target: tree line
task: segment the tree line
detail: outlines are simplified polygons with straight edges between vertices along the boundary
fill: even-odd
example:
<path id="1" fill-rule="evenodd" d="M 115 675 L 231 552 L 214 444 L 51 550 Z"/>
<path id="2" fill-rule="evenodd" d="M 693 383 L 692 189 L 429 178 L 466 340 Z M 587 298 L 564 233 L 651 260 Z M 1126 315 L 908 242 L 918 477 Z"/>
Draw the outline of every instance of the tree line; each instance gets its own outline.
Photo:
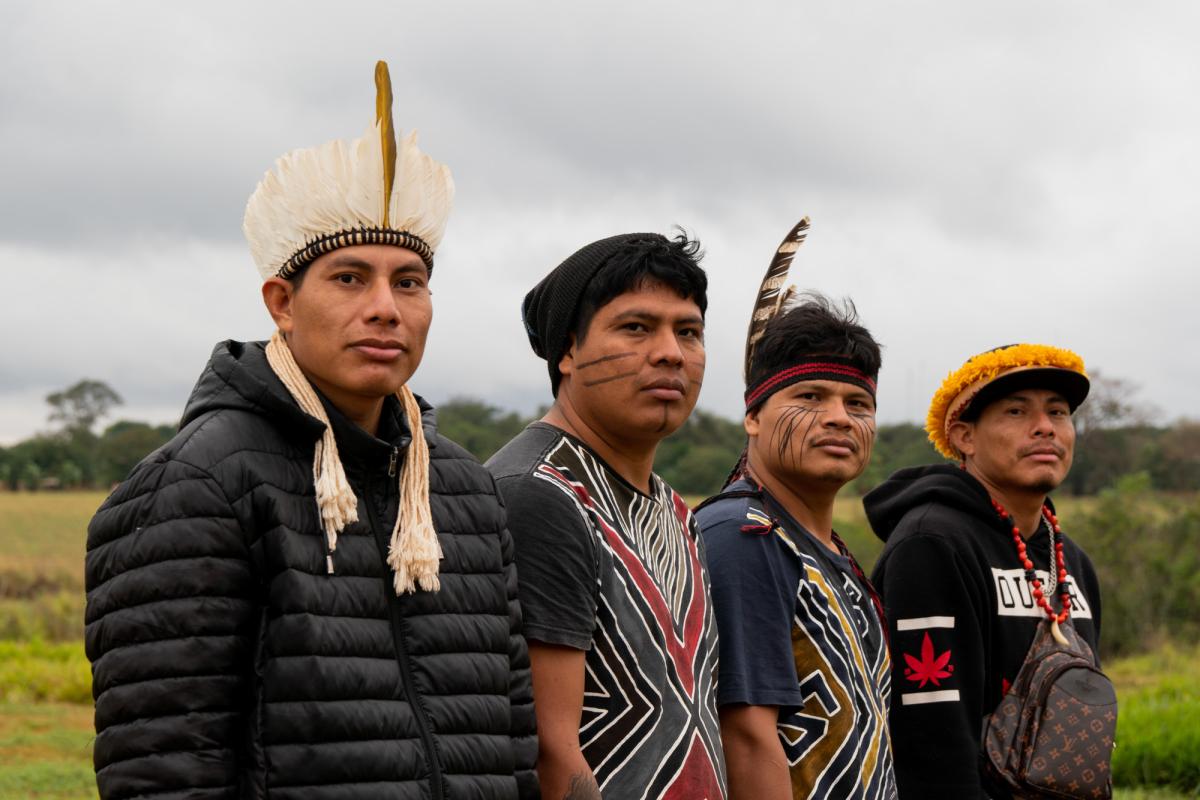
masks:
<path id="1" fill-rule="evenodd" d="M 173 425 L 152 425 L 137 421 L 121 420 L 109 425 L 98 435 L 95 431 L 100 421 L 124 402 L 119 394 L 104 382 L 85 379 L 68 388 L 47 396 L 49 430 L 0 450 L 0 486 L 28 490 L 49 489 L 106 488 L 122 480 L 142 458 L 165 443 L 176 432 Z"/>
<path id="2" fill-rule="evenodd" d="M 170 439 L 176 427 L 121 419 L 100 429 L 99 425 L 124 403 L 118 393 L 102 381 L 84 380 L 47 396 L 49 430 L 0 450 L 0 485 L 11 489 L 106 488 L 122 480 L 140 460 Z M 1150 413 L 1132 401 L 1132 392 L 1125 382 L 1094 375 L 1092 397 L 1075 413 L 1078 432 L 1075 463 L 1061 493 L 1093 495 L 1115 485 L 1122 475 L 1144 473 L 1149 488 L 1173 492 L 1200 490 L 1200 422 L 1182 420 L 1166 426 L 1149 423 Z M 685 496 L 705 496 L 718 491 L 746 444 L 741 422 L 698 409 L 680 429 L 660 445 L 655 471 Z M 525 416 L 470 398 L 456 398 L 438 407 L 439 430 L 484 461 L 537 416 Z M 900 467 L 941 462 L 920 425 L 903 423 L 879 426 L 872 459 L 866 471 L 850 488 L 862 495 Z"/>
<path id="3" fill-rule="evenodd" d="M 1104 585 L 1104 657 L 1147 650 L 1166 640 L 1195 641 L 1200 634 L 1200 578 L 1200 432 L 1200 423 L 1185 421 L 1159 427 L 1148 422 L 1149 413 L 1129 402 L 1130 392 L 1121 382 L 1094 378 L 1092 398 L 1075 413 L 1078 436 L 1075 464 L 1065 486 L 1056 493 L 1090 496 L 1072 505 L 1063 527 L 1090 555 Z M 49 430 L 0 450 L 0 487 L 28 489 L 108 488 L 123 479 L 138 461 L 170 439 L 176 426 L 121 420 L 99 427 L 122 404 L 119 394 L 101 382 L 85 380 L 47 397 Z M 655 470 L 688 498 L 701 498 L 718 491 L 746 443 L 741 422 L 700 410 L 660 446 Z M 439 429 L 484 461 L 539 415 L 525 416 L 476 400 L 459 398 L 438 407 Z M 917 424 L 880 425 L 870 466 L 850 488 L 856 495 L 865 493 L 900 467 L 941 461 Z M 863 521 L 840 520 L 839 531 L 868 570 L 882 545 Z"/>

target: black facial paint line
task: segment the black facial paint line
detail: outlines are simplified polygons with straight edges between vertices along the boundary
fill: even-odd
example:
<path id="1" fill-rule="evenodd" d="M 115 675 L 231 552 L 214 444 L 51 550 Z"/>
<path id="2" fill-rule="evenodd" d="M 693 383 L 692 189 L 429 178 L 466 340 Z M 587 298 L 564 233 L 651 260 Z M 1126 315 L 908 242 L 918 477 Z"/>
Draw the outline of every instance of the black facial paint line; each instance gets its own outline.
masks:
<path id="1" fill-rule="evenodd" d="M 867 415 L 851 415 L 850 419 L 853 423 L 862 430 L 864 434 L 870 437 L 874 436 L 876 429 L 873 418 Z"/>
<path id="2" fill-rule="evenodd" d="M 801 465 L 804 457 L 807 451 L 807 443 L 813 427 L 817 425 L 820 415 L 824 414 L 824 411 L 817 411 L 812 414 L 808 424 L 804 430 L 802 440 L 803 444 L 798 458 L 793 457 L 793 467 L 798 469 Z M 789 447 L 789 453 L 792 448 Z"/>
<path id="3" fill-rule="evenodd" d="M 795 417 L 810 412 L 806 409 L 796 406 L 786 406 L 781 412 L 771 433 L 770 443 L 776 447 L 777 456 L 781 461 L 795 427 Z"/>
<path id="4" fill-rule="evenodd" d="M 850 418 L 853 423 L 862 430 L 865 436 L 868 436 L 868 441 L 873 438 L 876 432 L 876 427 L 874 417 L 870 415 L 851 415 Z"/>
<path id="5" fill-rule="evenodd" d="M 576 365 L 576 370 L 583 370 L 601 363 L 636 355 L 633 351 L 628 352 L 612 354 L 601 357 L 588 362 Z"/>
<path id="6" fill-rule="evenodd" d="M 664 430 L 667 426 L 668 422 L 668 402 L 663 400 L 663 418 L 661 423 L 656 432 L 660 432 Z"/>
<path id="7" fill-rule="evenodd" d="M 634 376 L 638 374 L 637 370 L 621 373 L 611 376 L 590 381 L 586 381 L 582 384 L 586 387 L 592 387 L 620 379 Z"/>
<path id="8" fill-rule="evenodd" d="M 801 449 L 801 453 L 797 456 L 791 449 L 790 444 L 798 428 L 808 417 L 808 423 L 804 430 L 803 436 L 806 442 L 811 430 L 818 420 L 819 411 L 795 405 L 789 405 L 783 410 L 772 434 L 772 441 L 776 442 L 778 459 L 782 462 L 786 456 L 790 456 L 793 467 L 798 467 L 802 461 L 805 447 Z"/>
<path id="9" fill-rule="evenodd" d="M 865 464 L 869 461 L 873 448 L 874 439 L 876 431 L 873 422 L 873 418 L 869 415 L 851 415 L 851 421 L 861 430 L 863 441 L 863 451 L 862 463 Z"/>

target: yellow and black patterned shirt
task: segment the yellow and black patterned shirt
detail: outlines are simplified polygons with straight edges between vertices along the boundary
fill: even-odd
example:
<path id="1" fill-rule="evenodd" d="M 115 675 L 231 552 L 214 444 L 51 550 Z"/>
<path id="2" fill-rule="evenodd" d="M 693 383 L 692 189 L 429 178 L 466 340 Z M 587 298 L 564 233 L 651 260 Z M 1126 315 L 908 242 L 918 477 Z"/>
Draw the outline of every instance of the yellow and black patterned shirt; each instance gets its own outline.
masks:
<path id="1" fill-rule="evenodd" d="M 778 733 L 791 769 L 793 797 L 815 800 L 893 800 L 897 794 L 887 722 L 891 668 L 883 627 L 864 579 L 845 556 L 832 552 L 791 518 L 764 492 L 741 480 L 727 489 L 729 495 L 706 504 L 697 514 L 707 552 L 720 647 L 717 705 L 743 704 L 779 707 Z"/>

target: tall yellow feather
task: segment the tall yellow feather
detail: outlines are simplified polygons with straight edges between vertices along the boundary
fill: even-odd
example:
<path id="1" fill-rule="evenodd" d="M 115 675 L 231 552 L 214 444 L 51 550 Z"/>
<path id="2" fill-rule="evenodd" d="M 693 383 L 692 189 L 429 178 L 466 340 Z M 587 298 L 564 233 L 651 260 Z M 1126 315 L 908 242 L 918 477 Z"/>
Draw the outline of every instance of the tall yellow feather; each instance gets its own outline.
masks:
<path id="1" fill-rule="evenodd" d="M 397 147 L 392 115 L 393 94 L 388 67 L 385 61 L 379 60 L 376 65 L 375 78 L 377 93 L 377 113 L 376 120 L 379 124 L 383 165 L 383 194 L 382 227 L 386 228 L 390 226 L 389 212 L 396 167 Z"/>

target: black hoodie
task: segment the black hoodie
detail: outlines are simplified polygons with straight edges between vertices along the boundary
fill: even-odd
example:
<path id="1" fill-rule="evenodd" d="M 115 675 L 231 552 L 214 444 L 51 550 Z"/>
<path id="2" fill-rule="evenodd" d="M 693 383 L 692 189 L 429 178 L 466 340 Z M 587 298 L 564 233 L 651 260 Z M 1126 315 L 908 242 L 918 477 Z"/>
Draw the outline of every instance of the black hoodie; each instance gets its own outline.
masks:
<path id="1" fill-rule="evenodd" d="M 889 626 L 893 663 L 891 729 L 898 786 L 903 800 L 962 800 L 1007 796 L 983 783 L 978 766 L 982 723 L 997 705 L 1024 659 L 1043 613 L 1033 602 L 1008 524 L 999 518 L 983 485 L 957 466 L 942 465 L 901 469 L 863 499 L 871 527 L 886 544 L 871 578 L 883 599 Z M 1073 587 L 1071 621 L 1095 652 L 1100 628 L 1100 597 L 1096 574 L 1088 557 L 1064 534 L 1064 557 Z M 1049 531 L 1044 523 L 1025 545 L 1045 588 L 1051 559 Z M 1071 520 L 1061 520 L 1065 531 Z"/>
<path id="2" fill-rule="evenodd" d="M 423 403 L 423 426 L 430 449 L 430 501 L 441 548 L 441 590 L 396 596 L 385 556 L 398 505 L 398 470 L 410 438 L 398 401 L 388 398 L 376 437 L 356 426 L 326 402 L 342 462 L 359 503 L 358 520 L 340 533 L 333 556 L 335 574 L 326 573 L 326 546 L 314 499 L 313 448 L 325 426 L 300 410 L 266 362 L 263 343 L 224 342 L 218 345 L 188 404 L 179 434 L 137 466 L 98 511 L 88 530 L 86 640 L 96 702 L 95 764 L 101 798 L 161 797 L 314 799 L 479 797 L 508 800 L 536 796 L 534 720 L 527 654 L 520 634 L 512 544 L 492 478 L 468 453 L 436 433 L 433 410 Z"/>

